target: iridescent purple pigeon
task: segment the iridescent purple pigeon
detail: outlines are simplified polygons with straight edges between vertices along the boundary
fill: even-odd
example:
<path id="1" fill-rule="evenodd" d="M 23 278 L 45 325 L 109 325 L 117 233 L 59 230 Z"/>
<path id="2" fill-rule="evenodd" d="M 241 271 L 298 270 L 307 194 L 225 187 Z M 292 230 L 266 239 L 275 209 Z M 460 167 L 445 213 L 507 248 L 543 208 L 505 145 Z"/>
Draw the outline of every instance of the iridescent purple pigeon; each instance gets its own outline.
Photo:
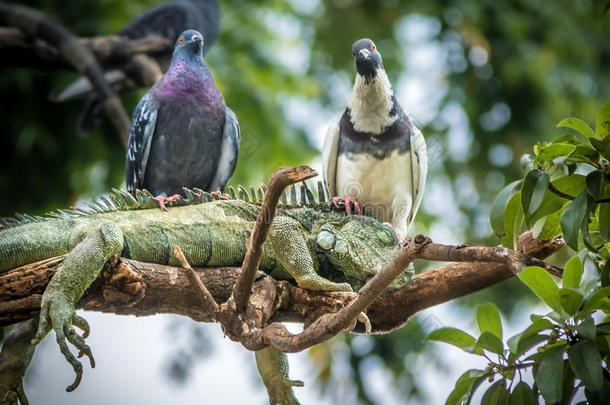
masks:
<path id="1" fill-rule="evenodd" d="M 224 99 L 202 59 L 203 37 L 197 30 L 186 30 L 178 37 L 169 69 L 139 102 L 133 114 L 129 137 L 126 164 L 126 189 L 133 194 L 136 189 L 146 189 L 155 195 L 164 196 L 180 193 L 183 187 L 222 192 L 234 170 L 239 150 L 240 130 L 236 116 L 225 104 Z M 168 199 L 158 197 L 162 209 Z"/>

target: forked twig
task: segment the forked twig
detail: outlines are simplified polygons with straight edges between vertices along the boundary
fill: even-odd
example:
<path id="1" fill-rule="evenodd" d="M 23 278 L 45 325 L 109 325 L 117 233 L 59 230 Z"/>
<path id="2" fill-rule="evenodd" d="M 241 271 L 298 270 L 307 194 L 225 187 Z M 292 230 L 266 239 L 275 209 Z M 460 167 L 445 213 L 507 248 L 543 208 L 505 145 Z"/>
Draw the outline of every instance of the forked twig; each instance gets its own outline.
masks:
<path id="1" fill-rule="evenodd" d="M 212 295 L 205 286 L 188 262 L 179 246 L 174 246 L 174 253 L 176 257 L 185 271 L 191 285 L 197 294 L 196 295 L 201 299 L 203 308 L 209 308 L 214 315 L 219 311 L 219 307 Z"/>
<path id="2" fill-rule="evenodd" d="M 262 252 L 262 246 L 265 241 L 269 231 L 271 223 L 274 217 L 276 208 L 284 188 L 289 185 L 314 177 L 319 173 L 307 166 L 300 166 L 292 168 L 280 168 L 275 171 L 270 180 L 268 185 L 268 189 L 264 197 L 260 212 L 249 240 L 248 247 L 243 263 L 241 267 L 241 272 L 237 282 L 234 287 L 230 300 L 234 302 L 236 310 L 240 312 L 244 312 L 251 294 L 252 288 L 260 261 Z"/>

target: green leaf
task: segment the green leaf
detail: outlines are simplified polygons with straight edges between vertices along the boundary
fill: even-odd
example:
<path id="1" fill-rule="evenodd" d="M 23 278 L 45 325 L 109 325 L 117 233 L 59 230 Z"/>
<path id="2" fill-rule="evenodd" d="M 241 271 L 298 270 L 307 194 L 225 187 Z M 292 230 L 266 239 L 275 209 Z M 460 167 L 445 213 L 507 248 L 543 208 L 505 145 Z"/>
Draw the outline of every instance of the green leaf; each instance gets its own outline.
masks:
<path id="1" fill-rule="evenodd" d="M 566 288 L 561 288 L 559 291 L 559 300 L 562 307 L 568 315 L 573 316 L 577 313 L 583 301 L 582 295 L 576 291 L 572 289 Z"/>
<path id="2" fill-rule="evenodd" d="M 549 191 L 548 190 L 541 206 L 534 214 L 530 216 L 529 221 L 534 222 L 541 218 L 545 217 L 556 212 L 565 206 L 568 202 L 568 200 L 558 196 Z M 585 177 L 580 175 L 567 175 L 551 181 L 552 185 L 559 190 L 569 195 L 576 196 L 585 189 Z"/>
<path id="3" fill-rule="evenodd" d="M 454 390 L 450 394 L 446 401 L 446 405 L 453 405 L 462 404 L 471 395 L 478 385 L 476 384 L 477 380 L 483 381 L 489 374 L 481 370 L 475 369 L 471 369 L 461 375 L 456 382 Z"/>
<path id="4" fill-rule="evenodd" d="M 527 174 L 524 180 L 521 192 L 521 204 L 527 220 L 541 205 L 543 201 L 551 179 L 547 173 L 534 169 Z"/>
<path id="5" fill-rule="evenodd" d="M 449 327 L 446 327 L 435 330 L 428 335 L 428 340 L 432 340 L 447 343 L 453 345 L 462 349 L 470 353 L 474 353 L 473 348 L 476 343 L 476 339 L 472 336 L 465 332 L 458 329 Z"/>
<path id="6" fill-rule="evenodd" d="M 516 355 L 520 354 L 526 349 L 543 340 L 548 338 L 548 335 L 537 335 L 539 331 L 552 329 L 553 323 L 546 318 L 538 317 L 532 317 L 532 324 L 522 332 L 511 337 L 507 340 L 507 344 L 510 350 L 511 354 Z M 521 342 L 533 336 L 539 336 L 539 338 L 531 340 L 533 342 Z M 528 346 L 524 348 L 522 344 L 527 344 Z"/>
<path id="7" fill-rule="evenodd" d="M 610 323 L 605 323 L 597 325 L 597 330 L 598 334 L 601 334 L 610 335 Z"/>
<path id="8" fill-rule="evenodd" d="M 563 361 L 562 357 L 563 353 L 563 348 L 559 348 L 544 353 L 545 355 L 542 359 L 535 373 L 535 380 L 539 390 L 547 403 L 552 404 L 560 401 L 562 396 L 563 374 Z"/>
<path id="9" fill-rule="evenodd" d="M 596 336 L 597 331 L 596 330 L 596 326 L 591 316 L 587 316 L 584 320 L 575 327 L 576 330 L 580 335 L 592 340 L 594 340 Z"/>
<path id="10" fill-rule="evenodd" d="M 581 226 L 585 218 L 587 206 L 587 193 L 583 190 L 568 206 L 561 217 L 561 225 L 566 244 L 574 250 L 578 251 L 578 237 Z"/>
<path id="11" fill-rule="evenodd" d="M 515 386 L 513 391 L 510 395 L 509 405 L 533 405 L 537 404 L 536 397 L 533 391 L 528 384 L 522 381 Z"/>
<path id="12" fill-rule="evenodd" d="M 502 355 L 504 352 L 504 347 L 502 341 L 494 334 L 490 332 L 486 331 L 481 334 L 475 345 L 475 351 L 481 351 L 482 349 L 498 354 Z"/>
<path id="13" fill-rule="evenodd" d="M 586 187 L 588 192 L 592 198 L 596 200 L 600 198 L 602 194 L 603 189 L 603 185 L 604 173 L 600 170 L 595 170 L 591 172 L 586 176 Z"/>
<path id="14" fill-rule="evenodd" d="M 597 137 L 602 138 L 606 136 L 610 135 L 610 101 L 606 101 L 601 108 L 599 114 L 597 118 L 596 127 L 596 133 Z"/>
<path id="15" fill-rule="evenodd" d="M 597 166 L 600 155 L 599 151 L 592 147 L 588 145 L 577 145 L 574 150 L 569 157 L 570 162 L 582 162 L 591 164 L 593 166 Z"/>
<path id="16" fill-rule="evenodd" d="M 602 288 L 610 285 L 610 261 L 607 261 L 604 266 L 601 270 L 601 278 L 600 276 Z"/>
<path id="17" fill-rule="evenodd" d="M 505 233 L 501 240 L 502 240 L 502 245 L 513 250 L 517 244 L 517 240 L 523 223 L 523 213 L 520 202 L 520 192 L 517 192 L 507 204 L 504 216 L 504 225 Z"/>
<path id="18" fill-rule="evenodd" d="M 534 335 L 524 336 L 517 338 L 512 341 L 507 342 L 511 350 L 509 357 L 509 361 L 513 360 L 520 355 L 540 343 L 549 339 L 549 335 L 533 334 Z"/>
<path id="19" fill-rule="evenodd" d="M 593 342 L 588 339 L 584 339 L 568 348 L 569 363 L 576 376 L 582 381 L 586 388 L 592 391 L 598 391 L 602 386 L 602 378 L 601 359 L 598 351 Z"/>
<path id="20" fill-rule="evenodd" d="M 554 239 L 556 236 L 561 235 L 560 216 L 561 212 L 558 211 L 553 213 L 548 216 L 542 218 L 536 223 L 532 229 L 534 233 L 534 237 L 538 238 L 545 241 Z"/>
<path id="21" fill-rule="evenodd" d="M 599 203 L 599 212 L 598 216 L 599 222 L 599 228 L 600 234 L 604 241 L 610 242 L 610 203 Z"/>
<path id="22" fill-rule="evenodd" d="M 595 137 L 596 135 L 592 128 L 584 121 L 578 118 L 574 118 L 570 117 L 571 118 L 566 118 L 561 121 L 557 124 L 557 127 L 566 127 L 575 130 L 581 134 L 587 137 Z"/>
<path id="23" fill-rule="evenodd" d="M 537 266 L 530 266 L 525 268 L 518 274 L 518 278 L 523 282 L 542 300 L 551 308 L 556 312 L 561 313 L 561 305 L 559 301 L 559 289 L 553 280 L 552 276 L 542 268 Z"/>
<path id="24" fill-rule="evenodd" d="M 563 272 L 562 283 L 563 288 L 575 288 L 575 289 L 579 287 L 583 271 L 583 265 L 581 260 L 579 256 L 575 255 L 567 262 Z"/>
<path id="25" fill-rule="evenodd" d="M 605 159 L 610 160 L 610 135 L 608 135 L 601 139 L 601 140 L 597 138 L 590 138 L 589 141 L 594 148 L 600 152 L 600 153 Z"/>
<path id="26" fill-rule="evenodd" d="M 594 293 L 587 301 L 582 311 L 583 313 L 587 313 L 596 309 L 600 309 L 600 305 L 604 299 L 610 295 L 610 286 L 606 286 L 601 288 Z"/>
<path id="27" fill-rule="evenodd" d="M 481 333 L 488 332 L 492 333 L 501 340 L 502 338 L 502 326 L 499 309 L 492 303 L 488 302 L 478 306 L 477 309 L 477 321 L 479 329 Z"/>
<path id="28" fill-rule="evenodd" d="M 537 161 L 545 162 L 550 162 L 554 158 L 560 156 L 565 156 L 570 154 L 574 149 L 574 145 L 569 144 L 565 143 L 553 143 L 549 145 L 541 148 L 540 147 Z"/>
<path id="29" fill-rule="evenodd" d="M 510 183 L 501 190 L 492 205 L 490 213 L 490 222 L 495 234 L 501 237 L 505 235 L 504 222 L 504 214 L 507 204 L 518 191 L 521 180 Z"/>
<path id="30" fill-rule="evenodd" d="M 486 391 L 481 400 L 481 405 L 508 405 L 509 397 L 509 392 L 505 386 L 505 379 L 500 379 L 495 383 Z"/>

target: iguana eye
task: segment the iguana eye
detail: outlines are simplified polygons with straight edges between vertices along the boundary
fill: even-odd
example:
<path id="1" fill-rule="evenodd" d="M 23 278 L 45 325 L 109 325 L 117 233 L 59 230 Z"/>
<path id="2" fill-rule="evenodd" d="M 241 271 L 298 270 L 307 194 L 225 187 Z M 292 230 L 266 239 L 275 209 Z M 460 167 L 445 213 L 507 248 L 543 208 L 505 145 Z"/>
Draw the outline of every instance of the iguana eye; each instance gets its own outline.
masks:
<path id="1" fill-rule="evenodd" d="M 384 227 L 379 228 L 376 233 L 379 238 L 382 242 L 390 244 L 390 243 L 394 243 L 398 240 L 397 239 L 395 231 L 391 228 L 387 226 L 382 226 Z"/>
<path id="2" fill-rule="evenodd" d="M 335 236 L 329 232 L 324 230 L 323 230 L 318 233 L 316 240 L 317 244 L 324 250 L 328 250 L 332 249 L 335 243 Z"/>

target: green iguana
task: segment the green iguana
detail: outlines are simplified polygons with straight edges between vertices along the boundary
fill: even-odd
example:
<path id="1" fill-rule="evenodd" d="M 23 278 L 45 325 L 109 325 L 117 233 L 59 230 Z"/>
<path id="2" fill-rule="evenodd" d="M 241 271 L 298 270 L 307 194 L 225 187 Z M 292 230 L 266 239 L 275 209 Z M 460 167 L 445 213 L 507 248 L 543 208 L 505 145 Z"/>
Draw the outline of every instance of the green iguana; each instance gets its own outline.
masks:
<path id="1" fill-rule="evenodd" d="M 210 194 L 197 189 L 185 191 L 186 197 L 172 203 L 166 211 L 160 210 L 154 197 L 148 192 L 138 191 L 135 197 L 123 191 L 117 191 L 84 209 L 60 210 L 51 217 L 20 216 L 3 220 L 0 229 L 0 273 L 20 266 L 56 256 L 68 254 L 43 293 L 37 330 L 32 343 L 38 343 L 51 329 L 55 330 L 60 349 L 77 374 L 77 380 L 68 390 L 74 389 L 80 380 L 82 365 L 70 351 L 67 341 L 92 360 L 91 351 L 84 339 L 89 331 L 87 321 L 75 314 L 75 305 L 100 273 L 105 263 L 114 255 L 145 262 L 180 265 L 174 254 L 174 247 L 179 245 L 190 265 L 204 267 L 241 265 L 258 214 L 265 189 L 251 190 L 250 195 L 240 186 L 237 193 L 230 187 L 228 199 L 214 199 Z M 358 215 L 349 216 L 333 211 L 327 202 L 322 187 L 318 183 L 319 199 L 315 199 L 304 182 L 299 194 L 294 186 L 283 195 L 264 246 L 259 268 L 276 279 L 292 280 L 301 288 L 326 291 L 345 291 L 358 290 L 390 260 L 398 248 L 397 236 L 392 228 L 370 217 Z M 271 348 L 257 353 L 260 373 L 274 403 L 296 403 L 290 387 L 300 383 L 288 380 L 285 354 Z M 0 365 L 0 404 L 7 392 L 12 399 L 23 394 L 22 379 L 34 349 L 8 339 L 2 352 L 11 352 L 12 366 Z M 31 325 L 29 330 L 19 330 L 20 335 L 31 337 L 36 327 Z M 394 284 L 402 285 L 409 279 L 407 270 Z M 83 338 L 75 332 L 73 325 L 85 331 Z M 20 355 L 24 357 L 20 363 L 14 359 Z"/>

